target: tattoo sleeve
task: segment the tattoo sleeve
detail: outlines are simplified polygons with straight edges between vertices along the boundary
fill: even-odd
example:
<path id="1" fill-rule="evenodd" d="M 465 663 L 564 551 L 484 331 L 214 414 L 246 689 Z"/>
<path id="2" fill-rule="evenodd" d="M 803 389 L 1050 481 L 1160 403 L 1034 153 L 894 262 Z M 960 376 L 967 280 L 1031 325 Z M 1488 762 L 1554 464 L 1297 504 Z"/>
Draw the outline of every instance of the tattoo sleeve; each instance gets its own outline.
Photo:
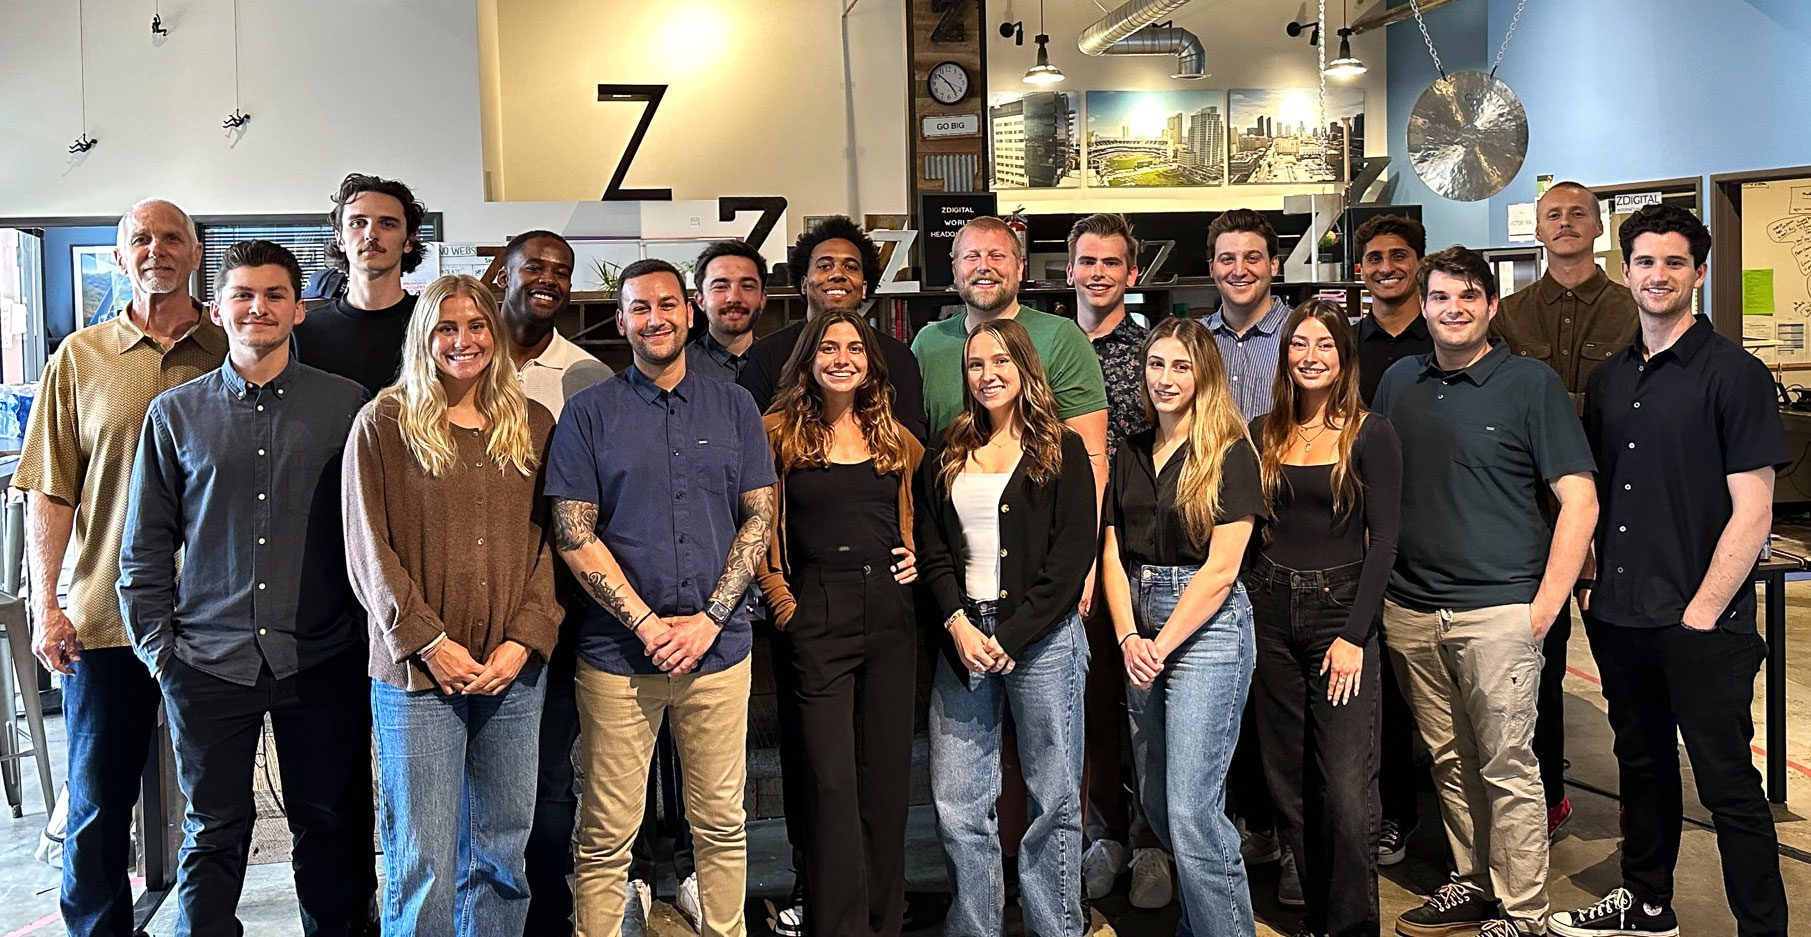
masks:
<path id="1" fill-rule="evenodd" d="M 630 629 L 645 615 L 649 608 L 635 593 L 619 565 L 594 532 L 599 508 L 593 503 L 555 498 L 553 502 L 553 535 L 556 548 L 591 598 Z"/>
<path id="2" fill-rule="evenodd" d="M 740 601 L 750 584 L 766 550 L 776 511 L 775 500 L 777 485 L 770 486 L 743 493 L 740 500 L 740 526 L 729 551 L 725 570 L 711 595 L 711 601 L 733 605 Z"/>

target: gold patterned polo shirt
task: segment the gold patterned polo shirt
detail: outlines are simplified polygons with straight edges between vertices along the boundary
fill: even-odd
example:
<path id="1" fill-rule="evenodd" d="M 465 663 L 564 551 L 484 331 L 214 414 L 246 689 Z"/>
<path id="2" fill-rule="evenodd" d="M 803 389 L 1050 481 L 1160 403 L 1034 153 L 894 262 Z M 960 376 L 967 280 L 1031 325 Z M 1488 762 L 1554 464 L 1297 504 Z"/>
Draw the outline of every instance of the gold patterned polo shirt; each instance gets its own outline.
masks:
<path id="1" fill-rule="evenodd" d="M 226 336 L 196 303 L 201 320 L 166 352 L 126 315 L 80 329 L 67 337 L 50 359 L 33 403 L 14 485 L 76 506 L 73 538 L 75 557 L 66 609 L 85 650 L 128 646 L 116 589 L 132 467 L 142 425 L 152 399 L 162 392 L 218 368 L 226 355 Z"/>

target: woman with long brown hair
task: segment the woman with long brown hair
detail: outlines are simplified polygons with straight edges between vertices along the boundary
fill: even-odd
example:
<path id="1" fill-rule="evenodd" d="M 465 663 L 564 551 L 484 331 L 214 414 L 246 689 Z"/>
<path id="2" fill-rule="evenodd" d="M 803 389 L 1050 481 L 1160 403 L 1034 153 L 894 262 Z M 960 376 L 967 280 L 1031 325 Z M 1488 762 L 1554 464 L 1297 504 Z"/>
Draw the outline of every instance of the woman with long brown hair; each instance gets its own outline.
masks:
<path id="1" fill-rule="evenodd" d="M 352 588 L 369 614 L 371 691 L 385 875 L 382 923 L 385 936 L 521 933 L 529 910 L 524 853 L 534 812 L 544 665 L 553 650 L 561 613 L 554 591 L 552 549 L 545 535 L 546 508 L 541 493 L 552 415 L 520 389 L 495 300 L 487 286 L 472 277 L 451 275 L 434 280 L 421 295 L 407 328 L 399 377 L 361 410 L 354 424 L 344 458 L 342 499 Z"/>
<path id="2" fill-rule="evenodd" d="M 1254 530 L 1267 514 L 1244 421 L 1229 389 L 1226 369 L 1211 334 L 1199 322 L 1175 317 L 1155 325 L 1144 344 L 1141 398 L 1151 428 L 1128 438 L 1118 450 L 1109 481 L 1101 569 L 1108 605 L 1126 670 L 1134 756 L 1146 817 L 1176 861 L 1183 918 L 1176 932 L 1211 937 L 1251 937 L 1255 923 L 1237 829 L 1225 813 L 1226 783 L 1253 668 L 1251 607 L 1237 574 Z"/>
<path id="3" fill-rule="evenodd" d="M 1009 318 L 977 325 L 965 343 L 963 409 L 945 430 L 940 451 L 926 458 L 918 471 L 917 526 L 923 571 L 947 637 L 934 677 L 929 717 L 933 800 L 955 891 L 943 932 L 951 937 L 997 937 L 1002 931 L 1005 897 L 995 802 L 1000 788 L 1001 731 L 1008 706 L 1013 716 L 1028 799 L 1028 824 L 1017 853 L 1025 932 L 1052 937 L 1079 937 L 1087 924 L 1080 904 L 1082 700 L 1089 651 L 1077 608 L 1096 542 L 1095 494 L 1086 444 L 1057 417 L 1057 405 L 1028 332 Z"/>
<path id="4" fill-rule="evenodd" d="M 1255 708 L 1264 767 L 1283 835 L 1299 868 L 1307 932 L 1340 937 L 1379 932 L 1376 877 L 1379 816 L 1377 792 L 1380 703 L 1377 620 L 1395 556 L 1402 460 L 1397 436 L 1386 419 L 1366 411 L 1361 401 L 1355 336 L 1341 305 L 1312 299 L 1295 309 L 1283 327 L 1271 411 L 1251 423 L 1264 487 L 1276 519 L 1244 577 L 1255 611 L 1257 649 Z"/>
<path id="5" fill-rule="evenodd" d="M 764 420 L 779 476 L 778 513 L 760 583 L 777 627 L 791 637 L 800 735 L 811 791 L 803 867 L 806 919 L 817 934 L 897 936 L 903 924 L 905 827 L 908 807 L 917 631 L 910 583 L 915 581 L 912 486 L 924 450 L 892 415 L 892 390 L 875 330 L 853 312 L 827 310 L 810 319 L 782 372 L 774 405 Z"/>

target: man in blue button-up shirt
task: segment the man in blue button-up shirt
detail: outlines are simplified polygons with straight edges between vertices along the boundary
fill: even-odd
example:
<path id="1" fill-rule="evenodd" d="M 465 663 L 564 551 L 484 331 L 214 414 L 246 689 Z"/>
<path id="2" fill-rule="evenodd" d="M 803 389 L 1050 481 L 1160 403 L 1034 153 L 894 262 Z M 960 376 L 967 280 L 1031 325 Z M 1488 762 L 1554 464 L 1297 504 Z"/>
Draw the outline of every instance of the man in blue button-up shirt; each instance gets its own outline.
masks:
<path id="1" fill-rule="evenodd" d="M 234 244 L 223 261 L 214 320 L 227 330 L 230 352 L 221 368 L 163 393 L 150 406 L 134 465 L 118 587 L 123 617 L 135 651 L 158 678 L 168 713 L 187 812 L 178 876 L 179 934 L 201 933 L 235 920 L 256 813 L 252 785 L 254 759 L 267 714 L 273 723 L 294 850 L 292 861 L 305 929 L 312 934 L 362 934 L 374 890 L 364 626 L 347 579 L 339 510 L 340 454 L 365 393 L 361 385 L 290 360 L 289 333 L 303 317 L 300 267 L 287 249 L 266 241 Z"/>
<path id="2" fill-rule="evenodd" d="M 1247 421 L 1270 411 L 1280 343 L 1279 330 L 1291 312 L 1287 303 L 1272 293 L 1272 284 L 1279 271 L 1278 238 L 1267 218 L 1252 209 L 1229 209 L 1211 223 L 1208 232 L 1210 270 L 1219 293 L 1220 305 L 1205 321 L 1225 362 L 1231 394 Z"/>
<path id="3" fill-rule="evenodd" d="M 743 802 L 748 704 L 750 631 L 742 601 L 765 551 L 774 516 L 775 470 L 759 414 L 749 393 L 736 386 L 688 373 L 684 347 L 690 313 L 680 272 L 661 260 L 643 260 L 624 268 L 616 323 L 631 345 L 634 367 L 569 399 L 549 449 L 545 493 L 554 500 L 555 544 L 594 603 L 583 626 L 577 680 L 587 784 L 575 863 L 578 932 L 613 933 L 620 927 L 631 843 L 643 814 L 647 774 L 657 728 L 670 717 L 684 777 L 685 812 L 693 831 L 704 936 L 742 934 L 747 850 Z"/>

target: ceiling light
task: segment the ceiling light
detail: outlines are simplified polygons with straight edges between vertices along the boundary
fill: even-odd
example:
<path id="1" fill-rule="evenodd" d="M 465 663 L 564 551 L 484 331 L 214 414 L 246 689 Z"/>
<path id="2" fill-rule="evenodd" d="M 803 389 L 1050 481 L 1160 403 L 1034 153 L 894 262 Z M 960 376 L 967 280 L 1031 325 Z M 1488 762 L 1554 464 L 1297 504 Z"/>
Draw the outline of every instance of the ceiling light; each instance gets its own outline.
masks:
<path id="1" fill-rule="evenodd" d="M 1365 74 L 1368 70 L 1364 63 L 1352 53 L 1350 42 L 1350 28 L 1343 28 L 1338 31 L 1340 41 L 1338 57 L 1326 64 L 1325 75 L 1333 78 L 1350 78 Z"/>
<path id="2" fill-rule="evenodd" d="M 1034 38 L 1037 47 L 1036 64 L 1027 71 L 1023 79 L 1025 83 L 1041 85 L 1058 83 L 1065 80 L 1065 76 L 1059 68 L 1050 64 L 1047 49 L 1049 38 L 1044 31 L 1044 13 L 1042 0 L 1040 0 L 1039 8 L 1040 20 L 1040 32 Z"/>

